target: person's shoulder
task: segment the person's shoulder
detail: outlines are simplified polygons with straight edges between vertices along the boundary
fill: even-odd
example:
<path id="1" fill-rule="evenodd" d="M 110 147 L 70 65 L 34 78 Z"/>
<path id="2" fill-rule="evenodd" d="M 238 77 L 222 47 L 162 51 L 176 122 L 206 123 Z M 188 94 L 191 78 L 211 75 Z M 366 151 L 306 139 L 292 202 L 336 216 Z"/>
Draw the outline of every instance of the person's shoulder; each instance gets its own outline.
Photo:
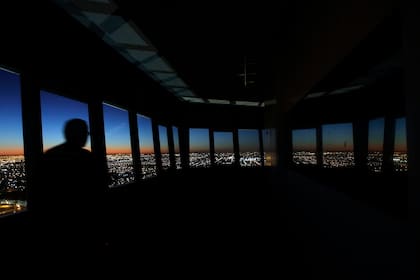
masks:
<path id="1" fill-rule="evenodd" d="M 60 145 L 55 146 L 48 149 L 44 152 L 44 155 L 48 157 L 49 156 L 50 156 L 62 153 L 65 149 L 65 148 L 64 144 L 60 144 Z"/>

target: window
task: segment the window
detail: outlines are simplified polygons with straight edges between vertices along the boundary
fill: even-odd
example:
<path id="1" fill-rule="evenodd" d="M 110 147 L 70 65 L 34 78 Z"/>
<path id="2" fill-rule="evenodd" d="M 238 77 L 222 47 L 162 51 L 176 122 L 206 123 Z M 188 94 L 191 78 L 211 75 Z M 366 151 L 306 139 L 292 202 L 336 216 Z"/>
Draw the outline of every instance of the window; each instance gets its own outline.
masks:
<path id="1" fill-rule="evenodd" d="M 264 165 L 267 166 L 275 166 L 276 164 L 276 130 L 273 128 L 267 128 L 262 131 L 263 136 L 263 140 L 264 158 Z"/>
<path id="2" fill-rule="evenodd" d="M 215 165 L 233 165 L 235 161 L 234 155 L 233 142 L 233 133 L 231 132 L 214 132 L 215 157 Z"/>
<path id="3" fill-rule="evenodd" d="M 315 127 L 310 129 L 296 129 L 292 131 L 293 155 L 293 162 L 297 165 L 313 165 L 317 164 L 316 149 L 316 131 Z"/>
<path id="4" fill-rule="evenodd" d="M 342 124 L 331 124 L 322 126 L 323 150 L 323 163 L 324 167 L 330 168 L 339 167 L 347 167 L 354 166 L 353 139 L 352 123 L 344 123 Z"/>
<path id="5" fill-rule="evenodd" d="M 27 203 L 26 176 L 23 148 L 22 119 L 20 88 L 20 77 L 16 74 L 0 69 L 0 131 L 2 132 L 0 135 L 0 216 L 12 214 L 25 210 Z"/>
<path id="6" fill-rule="evenodd" d="M 134 181 L 133 161 L 132 159 L 130 139 L 130 134 L 128 118 L 128 111 L 106 104 L 105 103 L 103 108 L 104 114 L 105 139 L 106 147 L 106 153 L 108 165 L 108 169 L 110 174 L 110 187 L 114 187 L 120 185 L 129 183 Z"/>
<path id="7" fill-rule="evenodd" d="M 198 129 L 190 128 L 190 148 L 189 167 L 209 167 L 211 163 L 210 158 L 209 129 Z"/>
<path id="8" fill-rule="evenodd" d="M 393 163 L 395 171 L 407 171 L 408 166 L 407 163 L 407 147 L 406 124 L 406 118 L 404 117 L 402 118 L 397 118 L 395 121 L 395 142 L 393 158 Z"/>
<path id="9" fill-rule="evenodd" d="M 152 120 L 149 118 L 142 115 L 137 115 L 137 119 L 139 135 L 139 140 L 141 160 L 142 170 L 142 178 L 144 179 L 154 177 L 157 175 L 156 166 L 156 161 L 155 157 L 153 137 L 152 126 Z"/>
<path id="10" fill-rule="evenodd" d="M 169 169 L 170 165 L 169 149 L 168 145 L 167 128 L 164 126 L 159 125 L 158 127 L 159 133 L 160 147 L 162 163 L 162 169 L 165 170 Z"/>
<path id="11" fill-rule="evenodd" d="M 176 165 L 176 169 L 181 169 L 181 159 L 180 154 L 179 137 L 178 128 L 174 126 L 172 127 L 173 131 L 174 145 L 174 149 Z"/>
<path id="12" fill-rule="evenodd" d="M 41 91 L 41 110 L 42 124 L 43 146 L 44 151 L 52 147 L 65 141 L 64 132 L 64 126 L 67 121 L 74 118 L 79 118 L 85 120 L 89 127 L 89 117 L 87 104 L 81 102 L 44 91 Z M 90 138 L 89 136 L 85 148 L 91 151 Z"/>
<path id="13" fill-rule="evenodd" d="M 376 172 L 381 172 L 382 168 L 383 156 L 384 129 L 384 118 L 374 119 L 369 121 L 368 140 L 368 154 L 367 163 L 369 170 Z"/>
<path id="14" fill-rule="evenodd" d="M 254 129 L 239 129 L 238 132 L 239 142 L 240 162 L 240 166 L 246 167 L 261 166 L 261 158 L 259 140 L 259 134 L 258 130 Z"/>

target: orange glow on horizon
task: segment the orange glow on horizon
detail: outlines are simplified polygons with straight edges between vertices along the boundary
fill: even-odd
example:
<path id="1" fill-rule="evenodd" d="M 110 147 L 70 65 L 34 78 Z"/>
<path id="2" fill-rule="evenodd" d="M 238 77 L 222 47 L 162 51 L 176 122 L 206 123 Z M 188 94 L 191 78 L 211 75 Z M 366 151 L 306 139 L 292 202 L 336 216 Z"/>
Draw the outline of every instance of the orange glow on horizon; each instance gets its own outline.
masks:
<path id="1" fill-rule="evenodd" d="M 0 155 L 3 156 L 23 155 L 24 155 L 23 148 L 19 147 L 13 147 L 11 148 L 6 148 L 0 149 Z"/>
<path id="2" fill-rule="evenodd" d="M 107 147 L 106 150 L 106 154 L 131 154 L 131 148 L 123 147 Z"/>

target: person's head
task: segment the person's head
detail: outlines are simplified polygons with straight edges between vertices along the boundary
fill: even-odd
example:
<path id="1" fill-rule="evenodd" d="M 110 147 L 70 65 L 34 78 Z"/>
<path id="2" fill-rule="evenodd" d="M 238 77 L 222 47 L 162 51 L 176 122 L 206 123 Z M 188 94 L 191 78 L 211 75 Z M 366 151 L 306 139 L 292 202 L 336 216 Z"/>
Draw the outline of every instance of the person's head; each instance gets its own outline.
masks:
<path id="1" fill-rule="evenodd" d="M 65 125 L 64 132 L 67 143 L 68 143 L 82 147 L 86 144 L 87 138 L 89 134 L 88 129 L 87 122 L 82 119 L 74 118 L 76 119 L 71 119 L 66 122 Z"/>

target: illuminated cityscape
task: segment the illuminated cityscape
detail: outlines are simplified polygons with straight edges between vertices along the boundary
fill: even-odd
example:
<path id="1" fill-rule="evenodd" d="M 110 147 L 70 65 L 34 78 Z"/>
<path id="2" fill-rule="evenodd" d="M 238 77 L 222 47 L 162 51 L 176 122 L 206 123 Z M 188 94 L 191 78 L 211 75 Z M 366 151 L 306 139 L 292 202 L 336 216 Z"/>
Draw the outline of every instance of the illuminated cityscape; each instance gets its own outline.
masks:
<path id="1" fill-rule="evenodd" d="M 407 153 L 405 152 L 394 152 L 393 158 L 394 170 L 397 171 L 403 171 L 403 172 L 408 170 L 407 159 Z"/>
<path id="2" fill-rule="evenodd" d="M 170 165 L 170 158 L 169 153 L 163 153 L 162 155 L 161 153 L 162 165 L 162 169 L 165 170 L 169 169 Z"/>
<path id="3" fill-rule="evenodd" d="M 157 176 L 156 165 L 155 155 L 153 154 L 141 154 L 142 177 L 142 179 L 152 178 L 153 177 Z"/>
<path id="4" fill-rule="evenodd" d="M 354 159 L 353 152 L 324 152 L 324 161 L 323 165 L 327 168 L 346 167 L 350 167 L 354 166 Z M 294 151 L 293 154 L 293 160 L 294 164 L 299 165 L 316 165 L 316 155 L 314 152 L 302 151 Z M 383 152 L 368 152 L 367 164 L 370 171 L 377 172 L 382 172 Z M 395 152 L 393 158 L 394 170 L 398 172 L 407 172 L 407 152 Z"/>
<path id="5" fill-rule="evenodd" d="M 126 184 L 134 181 L 134 176 L 133 163 L 131 154 L 111 154 L 107 156 L 108 168 L 110 176 L 110 187 Z"/>
<path id="6" fill-rule="evenodd" d="M 195 152 L 197 153 L 190 153 L 189 162 L 190 167 L 208 167 L 211 165 L 210 154 L 211 153 L 201 153 Z"/>
<path id="7" fill-rule="evenodd" d="M 380 172 L 382 171 L 383 153 L 381 152 L 369 152 L 368 154 L 367 163 L 369 170 L 373 171 L 374 172 Z"/>
<path id="8" fill-rule="evenodd" d="M 350 167 L 354 166 L 354 157 L 353 152 L 343 151 L 329 151 L 323 153 L 323 166 L 327 168 Z M 316 156 L 316 152 L 302 151 L 294 151 L 293 154 L 293 162 L 297 165 L 313 165 L 317 164 Z"/>
<path id="9" fill-rule="evenodd" d="M 317 164 L 316 154 L 315 152 L 303 151 L 296 151 L 294 152 L 293 153 L 293 163 L 297 165 L 313 165 Z"/>
<path id="10" fill-rule="evenodd" d="M 0 156 L 0 215 L 15 213 L 26 209 L 26 182 L 24 162 L 24 155 L 19 155 L 17 156 Z"/>
<path id="11" fill-rule="evenodd" d="M 354 160 L 354 154 L 353 152 L 345 151 L 331 151 L 327 152 L 323 152 L 323 166 L 327 168 L 347 167 L 351 167 L 355 165 Z"/>
<path id="12" fill-rule="evenodd" d="M 215 165 L 218 166 L 229 165 L 233 165 L 235 161 L 234 157 L 234 153 L 215 153 Z"/>
<path id="13" fill-rule="evenodd" d="M 261 156 L 259 152 L 242 152 L 244 153 L 240 153 L 240 166 L 243 167 L 254 167 L 261 166 Z"/>

